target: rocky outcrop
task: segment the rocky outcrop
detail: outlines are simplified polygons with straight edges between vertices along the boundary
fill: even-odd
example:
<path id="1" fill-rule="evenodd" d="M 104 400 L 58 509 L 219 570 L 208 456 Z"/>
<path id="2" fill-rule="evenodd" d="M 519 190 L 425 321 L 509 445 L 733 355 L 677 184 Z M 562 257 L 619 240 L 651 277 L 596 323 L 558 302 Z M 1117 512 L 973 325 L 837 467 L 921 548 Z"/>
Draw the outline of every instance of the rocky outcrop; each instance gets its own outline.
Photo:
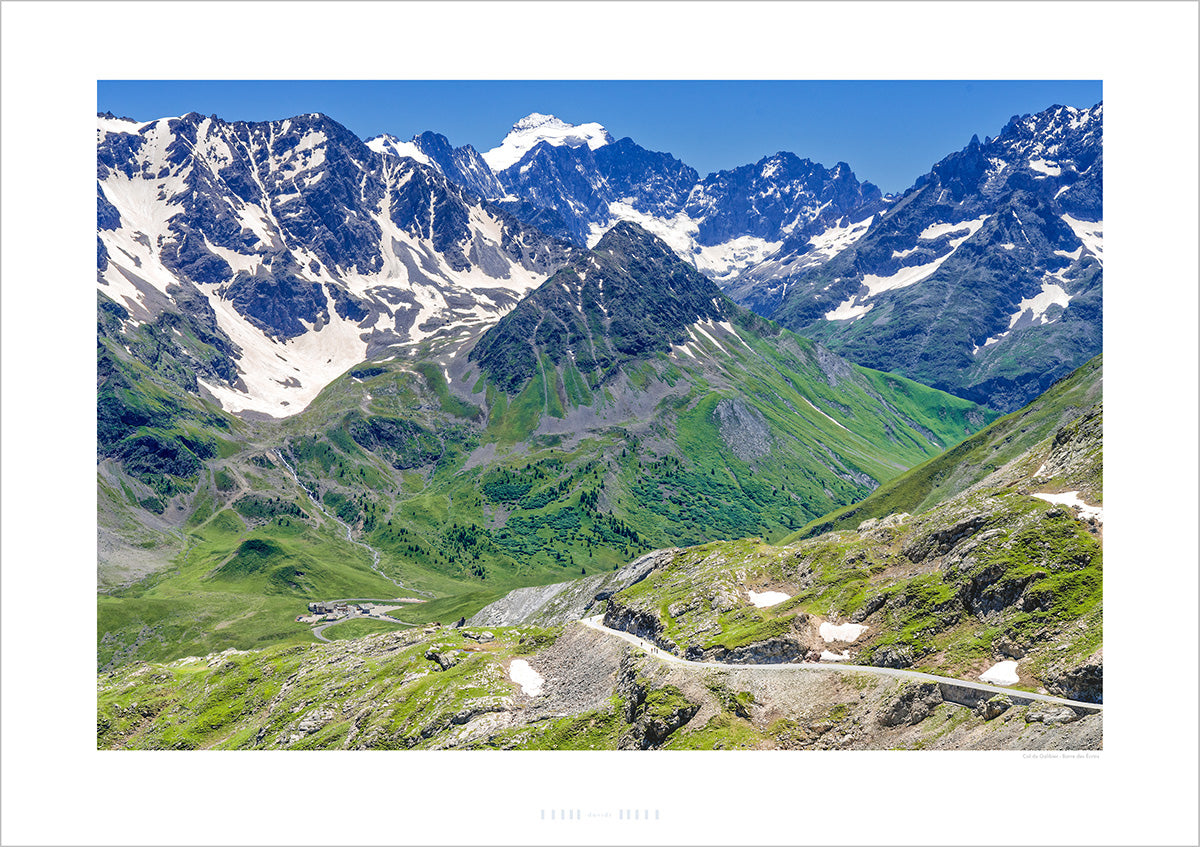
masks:
<path id="1" fill-rule="evenodd" d="M 881 667 L 902 669 L 912 666 L 915 657 L 914 650 L 911 646 L 902 644 L 889 644 L 878 648 L 873 652 L 871 664 Z"/>
<path id="2" fill-rule="evenodd" d="M 947 527 L 939 528 L 927 533 L 916 536 L 905 545 L 903 553 L 912 563 L 919 563 L 929 558 L 943 555 L 951 550 L 959 543 L 978 532 L 987 522 L 987 515 L 977 514 L 965 518 Z"/>
<path id="3" fill-rule="evenodd" d="M 907 686 L 893 699 L 883 705 L 876 718 L 880 726 L 887 727 L 916 724 L 928 717 L 937 706 L 944 701 L 939 685 L 935 683 L 921 683 Z"/>
<path id="4" fill-rule="evenodd" d="M 630 633 L 657 645 L 668 652 L 677 653 L 679 649 L 675 643 L 664 636 L 662 622 L 655 613 L 628 606 L 620 598 L 614 597 L 609 599 L 603 620 L 604 625 L 612 629 Z"/>
<path id="5" fill-rule="evenodd" d="M 991 720 L 999 716 L 1012 707 L 1013 703 L 1011 699 L 1005 695 L 997 695 L 986 700 L 981 700 L 975 708 L 974 712 L 985 720 Z"/>
<path id="6" fill-rule="evenodd" d="M 1103 650 L 1101 649 L 1079 665 L 1057 673 L 1047 679 L 1046 687 L 1051 693 L 1071 699 L 1093 703 L 1103 703 Z"/>
<path id="7" fill-rule="evenodd" d="M 695 661 L 711 661 L 736 664 L 778 664 L 814 660 L 819 656 L 819 651 L 815 651 L 796 639 L 783 637 L 770 639 L 730 649 L 722 646 L 717 646 L 705 649 L 693 645 L 684 652 L 684 658 Z"/>
<path id="8" fill-rule="evenodd" d="M 768 455 L 771 449 L 771 433 L 766 421 L 760 412 L 749 407 L 739 399 L 726 398 L 719 402 L 713 412 L 713 416 L 718 425 L 720 436 L 737 458 L 748 462 Z"/>
<path id="9" fill-rule="evenodd" d="M 596 604 L 605 601 L 617 592 L 640 581 L 655 568 L 669 562 L 678 551 L 675 547 L 655 551 L 640 557 L 617 571 L 556 584 L 517 589 L 485 607 L 467 620 L 465 625 L 474 627 L 532 625 L 553 626 L 580 619 L 588 615 Z"/>
<path id="10" fill-rule="evenodd" d="M 1088 502 L 1093 502 L 1101 496 L 1101 487 L 1103 456 L 1103 402 L 1087 408 L 1060 427 L 1054 434 L 1048 454 L 1038 470 L 1034 481 L 1053 480 L 1062 487 L 1077 489 Z"/>
<path id="11" fill-rule="evenodd" d="M 463 651 L 458 650 L 444 651 L 440 651 L 433 649 L 429 649 L 424 654 L 424 658 L 434 662 L 438 665 L 440 670 L 446 670 L 454 666 L 460 662 L 465 655 Z"/>
<path id="12" fill-rule="evenodd" d="M 1078 720 L 1080 716 L 1069 707 L 1061 706 L 1057 707 L 1031 708 L 1025 716 L 1025 720 L 1030 723 L 1043 723 L 1047 725 L 1058 725 L 1072 722 Z"/>
<path id="13" fill-rule="evenodd" d="M 621 700 L 622 718 L 630 725 L 618 741 L 618 749 L 657 749 L 676 731 L 684 726 L 699 712 L 701 706 L 688 700 L 677 687 L 670 685 L 656 687 L 638 675 L 635 661 L 627 657 L 622 664 L 616 691 Z"/>

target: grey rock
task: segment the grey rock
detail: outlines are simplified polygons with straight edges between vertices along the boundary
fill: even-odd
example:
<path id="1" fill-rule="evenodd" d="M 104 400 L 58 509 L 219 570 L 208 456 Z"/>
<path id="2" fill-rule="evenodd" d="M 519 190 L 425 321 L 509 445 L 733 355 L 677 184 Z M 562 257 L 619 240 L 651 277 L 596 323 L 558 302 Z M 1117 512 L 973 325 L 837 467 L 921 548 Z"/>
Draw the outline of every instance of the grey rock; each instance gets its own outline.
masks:
<path id="1" fill-rule="evenodd" d="M 1039 722 L 1049 725 L 1058 725 L 1072 722 L 1080 718 L 1070 707 L 1045 707 L 1030 710 L 1026 717 L 1026 722 Z"/>
<path id="2" fill-rule="evenodd" d="M 913 725 L 925 719 L 943 700 L 940 687 L 934 683 L 920 683 L 905 688 L 901 693 L 882 708 L 876 720 L 883 727 L 892 727 L 904 724 Z"/>
<path id="3" fill-rule="evenodd" d="M 912 665 L 914 657 L 912 648 L 906 645 L 887 645 L 875 651 L 872 664 L 880 667 L 893 668 L 906 668 Z"/>
<path id="4" fill-rule="evenodd" d="M 434 662 L 443 670 L 449 669 L 459 663 L 465 655 L 463 651 L 454 650 L 443 652 L 431 648 L 424 653 L 424 658 Z"/>
<path id="5" fill-rule="evenodd" d="M 1006 635 L 1002 635 L 993 645 L 996 651 L 1002 656 L 1014 659 L 1019 659 L 1025 656 L 1026 651 L 1024 647 Z"/>
<path id="6" fill-rule="evenodd" d="M 732 649 L 721 646 L 702 649 L 697 646 L 689 647 L 683 657 L 693 661 L 712 661 L 736 664 L 779 664 L 803 661 L 808 657 L 809 651 L 805 645 L 788 637 L 780 637 L 740 646 Z"/>
<path id="7" fill-rule="evenodd" d="M 713 412 L 722 439 L 739 459 L 748 461 L 768 455 L 771 449 L 771 434 L 765 419 L 760 412 L 749 407 L 739 399 L 727 399 L 720 400 Z"/>
<path id="8" fill-rule="evenodd" d="M 668 614 L 674 617 L 679 617 L 692 609 L 692 605 L 683 601 L 679 601 L 668 605 Z"/>
<path id="9" fill-rule="evenodd" d="M 722 591 L 714 596 L 711 602 L 712 607 L 716 612 L 728 611 L 734 608 L 738 605 L 737 600 L 731 596 L 728 592 Z"/>
<path id="10" fill-rule="evenodd" d="M 1075 667 L 1059 672 L 1046 680 L 1046 687 L 1051 693 L 1071 699 L 1094 703 L 1103 703 L 1103 653 L 1102 649 L 1087 660 Z"/>
<path id="11" fill-rule="evenodd" d="M 1012 700 L 1007 695 L 997 695 L 987 700 L 981 701 L 975 708 L 975 712 L 985 720 L 991 720 L 999 716 L 1013 706 Z"/>
<path id="12" fill-rule="evenodd" d="M 526 624 L 553 626 L 581 619 L 591 613 L 594 606 L 642 579 L 655 568 L 672 560 L 679 549 L 670 548 L 651 552 L 641 557 L 617 571 L 546 586 L 537 586 L 517 589 L 485 607 L 467 620 L 467 626 L 514 626 Z"/>

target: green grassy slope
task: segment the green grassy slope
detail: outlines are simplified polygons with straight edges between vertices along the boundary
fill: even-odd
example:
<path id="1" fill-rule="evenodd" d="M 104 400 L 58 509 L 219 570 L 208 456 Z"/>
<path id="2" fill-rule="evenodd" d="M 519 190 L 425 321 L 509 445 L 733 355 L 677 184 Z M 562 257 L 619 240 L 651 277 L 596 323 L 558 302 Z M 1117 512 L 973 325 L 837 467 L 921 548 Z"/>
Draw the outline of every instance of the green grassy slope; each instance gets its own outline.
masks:
<path id="1" fill-rule="evenodd" d="M 956 446 L 885 483 L 863 500 L 825 515 L 784 539 L 786 543 L 834 530 L 854 528 L 864 520 L 901 512 L 918 513 L 941 502 L 980 480 L 1048 436 L 1070 416 L 1098 402 L 1102 394 L 1102 356 L 1097 356 L 1022 409 L 997 420 Z"/>

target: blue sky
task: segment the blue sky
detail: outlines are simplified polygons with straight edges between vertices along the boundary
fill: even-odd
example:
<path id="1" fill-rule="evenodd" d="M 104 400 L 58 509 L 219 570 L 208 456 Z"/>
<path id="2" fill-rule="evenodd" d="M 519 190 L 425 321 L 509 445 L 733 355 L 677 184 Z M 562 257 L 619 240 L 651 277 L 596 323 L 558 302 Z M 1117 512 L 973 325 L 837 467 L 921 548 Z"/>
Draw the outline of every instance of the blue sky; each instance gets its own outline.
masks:
<path id="1" fill-rule="evenodd" d="M 325 112 L 364 139 L 387 131 L 405 140 L 427 129 L 442 133 L 456 146 L 470 144 L 482 151 L 498 145 L 513 123 L 530 112 L 553 114 L 571 123 L 601 122 L 615 138 L 629 136 L 645 148 L 669 152 L 703 174 L 752 162 L 783 149 L 829 166 L 845 160 L 860 179 L 872 181 L 886 192 L 902 192 L 942 157 L 967 145 L 972 135 L 996 135 L 1011 116 L 1036 112 L 1055 104 L 1089 107 L 1103 99 L 1100 81 L 487 81 L 99 81 L 98 109 L 143 120 L 195 111 L 231 120 L 272 120 L 309 112 Z"/>

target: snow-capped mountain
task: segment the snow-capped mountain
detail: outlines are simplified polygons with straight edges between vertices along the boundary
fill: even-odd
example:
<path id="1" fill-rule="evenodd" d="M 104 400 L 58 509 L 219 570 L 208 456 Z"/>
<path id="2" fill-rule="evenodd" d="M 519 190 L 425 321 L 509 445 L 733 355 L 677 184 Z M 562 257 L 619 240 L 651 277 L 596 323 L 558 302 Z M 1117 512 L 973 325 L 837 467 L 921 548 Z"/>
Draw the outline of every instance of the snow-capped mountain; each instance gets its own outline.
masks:
<path id="1" fill-rule="evenodd" d="M 571 148 L 586 147 L 592 151 L 612 142 L 612 137 L 600 123 L 587 123 L 579 125 L 569 124 L 552 115 L 533 113 L 516 122 L 500 145 L 481 154 L 494 172 L 500 172 L 519 162 L 528 152 L 541 143 L 556 147 L 563 146 Z"/>
<path id="2" fill-rule="evenodd" d="M 629 138 L 599 143 L 609 135 L 592 129 L 597 123 L 574 128 L 548 116 L 532 115 L 519 122 L 502 147 L 520 158 L 484 156 L 492 165 L 512 162 L 495 173 L 506 194 L 509 210 L 531 224 L 535 213 L 557 233 L 564 233 L 579 245 L 594 245 L 618 221 L 634 221 L 667 242 L 677 254 L 723 285 L 738 272 L 766 258 L 793 236 L 821 234 L 833 229 L 828 246 L 847 243 L 837 231 L 865 220 L 886 203 L 876 187 L 859 182 L 844 162 L 831 169 L 782 151 L 757 163 L 701 177 L 695 170 L 669 154 L 647 150 Z M 544 126 L 553 126 L 556 133 L 535 134 Z M 509 143 L 516 135 L 523 146 Z"/>
<path id="3" fill-rule="evenodd" d="M 317 113 L 264 123 L 229 122 L 193 114 L 141 123 L 108 115 L 98 117 L 98 286 L 104 296 L 125 309 L 132 323 L 150 322 L 167 311 L 185 312 L 204 323 L 203 330 L 227 359 L 217 364 L 196 352 L 197 381 L 228 410 L 283 416 L 297 413 L 332 379 L 376 352 L 436 335 L 490 325 L 566 260 L 571 248 L 489 206 L 414 156 L 380 155 L 335 121 Z M 439 154 L 432 144 L 420 152 L 437 162 Z M 465 171 L 470 157 L 453 158 L 448 159 Z"/>
<path id="4" fill-rule="evenodd" d="M 886 197 L 840 162 L 829 168 L 786 152 L 704 177 L 676 158 L 612 136 L 598 123 L 573 125 L 537 112 L 517 122 L 501 144 L 483 154 L 429 131 L 405 141 L 386 134 L 365 142 L 320 114 L 267 123 L 230 123 L 193 114 L 143 123 L 100 115 L 98 133 L 98 258 L 100 290 L 141 322 L 186 302 L 216 354 L 195 352 L 200 383 L 230 410 L 294 414 L 337 374 L 385 347 L 492 323 L 568 258 L 571 247 L 593 246 L 620 220 L 635 223 L 660 238 L 739 303 L 819 340 L 861 364 L 894 371 L 999 408 L 1014 408 L 1100 349 L 1102 260 L 1102 105 L 1089 109 L 1058 107 L 1010 121 L 1001 133 L 944 158 L 900 198 Z"/>
<path id="5" fill-rule="evenodd" d="M 731 284 L 738 273 L 755 265 L 797 239 L 818 238 L 806 264 L 829 258 L 865 231 L 865 222 L 888 203 L 873 184 L 858 182 L 847 163 L 837 163 L 832 169 L 783 151 L 761 161 L 704 177 L 669 153 L 646 150 L 627 137 L 615 141 L 600 123 L 571 125 L 553 116 L 534 113 L 517 122 L 502 144 L 481 155 L 469 146 L 454 149 L 444 137 L 428 131 L 404 143 L 393 136 L 377 136 L 366 143 L 379 153 L 412 158 L 437 169 L 463 187 L 498 204 L 520 220 L 580 246 L 594 246 L 608 229 L 621 220 L 635 222 L 666 241 L 677 254 L 723 286 Z M 757 308 L 761 298 L 774 308 L 780 299 L 778 286 L 773 292 L 747 291 L 743 302 Z"/>
<path id="6" fill-rule="evenodd" d="M 380 154 L 411 158 L 436 169 L 453 182 L 484 199 L 500 199 L 504 194 L 504 190 L 482 156 L 470 145 L 454 148 L 445 136 L 431 131 L 426 131 L 406 142 L 386 133 L 367 140 L 366 145 Z"/>
<path id="7" fill-rule="evenodd" d="M 977 140 L 939 162 L 904 195 L 874 218 L 849 247 L 827 259 L 828 231 L 794 243 L 742 274 L 732 287 L 736 299 L 866 365 L 895 372 L 1007 411 L 1022 405 L 1101 349 L 1103 236 L 1102 203 L 1102 104 L 1089 109 L 1055 106 L 1040 113 L 1013 118 L 996 139 Z"/>
<path id="8" fill-rule="evenodd" d="M 585 145 L 571 146 L 540 143 L 531 149 L 516 163 L 496 175 L 509 195 L 536 208 L 549 210 L 561 217 L 573 241 L 580 245 L 594 245 L 608 228 L 620 220 L 632 220 L 663 235 L 680 226 L 675 220 L 698 178 L 696 171 L 668 154 L 645 150 L 628 138 L 623 139 L 594 149 Z M 692 240 L 674 241 L 673 248 L 682 253 L 690 250 Z"/>

